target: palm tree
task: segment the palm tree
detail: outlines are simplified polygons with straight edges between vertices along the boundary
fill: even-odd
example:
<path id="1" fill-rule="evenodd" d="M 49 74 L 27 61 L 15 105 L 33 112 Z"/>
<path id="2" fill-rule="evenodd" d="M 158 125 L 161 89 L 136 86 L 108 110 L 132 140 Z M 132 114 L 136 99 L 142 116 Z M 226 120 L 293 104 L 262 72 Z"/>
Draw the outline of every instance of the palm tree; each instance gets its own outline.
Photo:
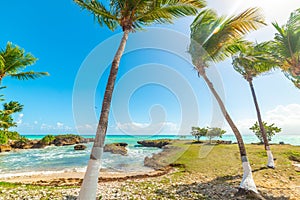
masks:
<path id="1" fill-rule="evenodd" d="M 228 113 L 222 100 L 214 87 L 213 83 L 211 82 L 206 74 L 206 68 L 208 68 L 211 62 L 216 62 L 224 60 L 235 53 L 231 47 L 235 42 L 251 30 L 255 30 L 264 25 L 263 18 L 259 12 L 259 10 L 255 8 L 250 8 L 238 15 L 229 17 L 218 17 L 216 13 L 213 10 L 207 9 L 201 12 L 194 21 L 191 26 L 191 43 L 189 48 L 189 52 L 192 57 L 192 61 L 198 73 L 198 75 L 203 77 L 206 83 L 216 99 L 224 116 L 236 137 L 240 153 L 244 173 L 242 181 L 240 185 L 240 192 L 248 191 L 258 193 L 253 179 L 250 165 L 248 160 L 244 143 L 241 134 Z"/>
<path id="2" fill-rule="evenodd" d="M 0 53 L 0 85 L 1 83 L 3 78 L 7 76 L 21 80 L 35 79 L 41 77 L 41 76 L 50 75 L 46 72 L 37 72 L 31 71 L 23 72 L 23 71 L 26 67 L 31 65 L 35 63 L 37 59 L 32 55 L 29 53 L 25 53 L 24 49 L 12 44 L 13 43 L 8 42 L 5 49 L 1 50 Z"/>
<path id="3" fill-rule="evenodd" d="M 17 125 L 18 124 L 14 122 L 12 116 L 10 116 L 14 113 L 21 112 L 23 109 L 23 105 L 18 102 L 14 101 L 10 101 L 9 103 L 6 103 L 3 105 L 4 109 L 2 110 L 0 110 L 0 128 L 3 128 L 4 131 L 6 131 L 11 127 L 16 127 Z"/>
<path id="4" fill-rule="evenodd" d="M 272 23 L 275 28 L 277 32 L 274 39 L 274 57 L 277 58 L 278 64 L 283 71 L 287 78 L 291 80 L 295 85 L 296 87 L 300 88 L 300 8 L 291 13 L 289 19 L 285 25 L 281 26 L 276 22 Z"/>
<path id="5" fill-rule="evenodd" d="M 254 78 L 273 69 L 276 65 L 276 61 L 272 58 L 271 54 L 269 51 L 271 42 L 266 42 L 255 44 L 250 42 L 240 41 L 234 48 L 238 48 L 238 54 L 233 56 L 233 66 L 236 71 L 243 76 L 245 80 L 249 83 L 250 88 L 256 110 L 260 130 L 268 157 L 267 167 L 271 168 L 275 168 L 275 165 L 273 157 L 268 141 L 266 131 L 264 127 L 259 107 L 253 83 L 253 78 Z"/>
<path id="6" fill-rule="evenodd" d="M 123 31 L 123 36 L 112 63 L 108 80 L 102 104 L 102 108 L 98 125 L 94 144 L 92 150 L 86 173 L 80 190 L 79 199 L 95 199 L 101 158 L 107 129 L 109 112 L 110 108 L 111 100 L 118 71 L 120 61 L 125 48 L 129 33 L 131 33 L 142 29 L 142 27 L 150 25 L 154 23 L 171 23 L 174 19 L 185 16 L 193 15 L 197 14 L 198 9 L 205 6 L 204 0 L 158 0 L 111 0 L 106 5 L 97 0 L 73 0 L 83 9 L 85 9 L 92 13 L 100 26 L 106 25 L 110 30 L 114 31 L 117 27 L 121 27 Z"/>

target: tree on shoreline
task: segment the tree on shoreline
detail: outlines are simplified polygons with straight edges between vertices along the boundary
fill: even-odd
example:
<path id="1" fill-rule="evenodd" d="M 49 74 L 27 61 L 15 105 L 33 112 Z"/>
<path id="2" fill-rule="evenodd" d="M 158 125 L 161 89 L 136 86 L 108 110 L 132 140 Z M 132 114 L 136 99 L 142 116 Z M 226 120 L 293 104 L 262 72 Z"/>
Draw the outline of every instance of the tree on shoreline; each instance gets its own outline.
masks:
<path id="1" fill-rule="evenodd" d="M 208 130 L 207 128 L 193 127 L 192 126 L 192 131 L 191 133 L 197 140 L 199 142 L 201 137 L 203 137 L 207 135 Z"/>
<path id="2" fill-rule="evenodd" d="M 264 25 L 264 20 L 258 9 L 251 8 L 236 16 L 226 17 L 218 17 L 216 13 L 213 10 L 207 9 L 201 12 L 194 21 L 191 26 L 191 43 L 189 49 L 195 69 L 197 70 L 199 76 L 202 76 L 210 90 L 216 99 L 224 116 L 231 128 L 237 140 L 243 167 L 243 178 L 239 188 L 241 192 L 244 191 L 251 191 L 258 194 L 253 178 L 244 143 L 241 134 L 231 118 L 221 98 L 206 73 L 206 68 L 209 68 L 211 62 L 216 62 L 224 60 L 236 52 L 229 48 L 236 42 L 236 41 L 252 30 L 255 30 Z"/>
<path id="3" fill-rule="evenodd" d="M 273 123 L 270 125 L 269 126 L 266 122 L 262 122 L 264 127 L 264 129 L 266 133 L 267 141 L 271 141 L 273 136 L 277 133 L 281 132 L 281 128 L 276 127 L 274 123 Z M 253 126 L 249 128 L 249 129 L 253 131 L 260 141 L 262 143 L 264 143 L 264 138 L 262 138 L 261 130 L 260 127 L 257 122 L 253 125 Z"/>
<path id="4" fill-rule="evenodd" d="M 121 58 L 124 51 L 129 34 L 136 31 L 141 30 L 144 26 L 148 26 L 154 23 L 158 23 L 163 24 L 168 23 L 172 23 L 174 19 L 186 16 L 197 15 L 198 9 L 205 6 L 204 0 L 184 0 L 168 1 L 164 0 L 160 1 L 146 0 L 110 0 L 108 3 L 109 7 L 97 0 L 73 0 L 83 9 L 85 9 L 92 13 L 100 26 L 106 25 L 110 30 L 114 31 L 117 27 L 121 27 L 123 31 L 123 36 L 112 63 L 103 100 L 99 123 L 98 123 L 95 141 L 92 150 L 86 173 L 80 190 L 79 199 L 85 200 L 90 199 L 95 199 L 96 197 L 97 186 L 101 160 L 108 123 L 108 119 L 115 82 L 117 75 Z"/>
<path id="5" fill-rule="evenodd" d="M 211 127 L 213 128 L 209 128 L 207 134 L 208 139 L 209 137 L 209 144 L 211 144 L 212 138 L 216 137 L 220 137 L 221 138 L 224 133 L 225 135 L 226 131 L 218 127 Z"/>
<path id="6" fill-rule="evenodd" d="M 276 66 L 276 62 L 272 57 L 269 51 L 271 42 L 265 42 L 257 44 L 252 43 L 247 41 L 241 41 L 234 46 L 239 52 L 233 56 L 233 61 L 232 63 L 235 70 L 236 71 L 243 76 L 243 77 L 249 84 L 256 111 L 259 126 L 260 130 L 259 133 L 265 146 L 265 150 L 267 151 L 268 159 L 267 163 L 267 167 L 271 168 L 275 168 L 275 165 L 272 153 L 268 142 L 267 135 L 264 124 L 263 123 L 261 114 L 258 102 L 253 83 L 253 79 L 258 76 L 271 70 Z"/>

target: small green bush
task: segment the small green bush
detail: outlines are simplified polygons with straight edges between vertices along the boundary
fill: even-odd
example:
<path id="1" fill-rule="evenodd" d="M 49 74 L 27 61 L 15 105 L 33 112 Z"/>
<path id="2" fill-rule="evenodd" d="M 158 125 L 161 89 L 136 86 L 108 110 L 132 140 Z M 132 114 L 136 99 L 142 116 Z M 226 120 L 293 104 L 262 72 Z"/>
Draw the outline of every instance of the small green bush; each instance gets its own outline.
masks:
<path id="1" fill-rule="evenodd" d="M 8 139 L 4 131 L 0 131 L 0 144 L 7 144 L 8 140 Z"/>
<path id="2" fill-rule="evenodd" d="M 44 144 L 48 144 L 48 145 L 52 143 L 53 141 L 53 139 L 54 141 L 56 137 L 52 135 L 47 135 L 41 139 L 41 142 Z"/>

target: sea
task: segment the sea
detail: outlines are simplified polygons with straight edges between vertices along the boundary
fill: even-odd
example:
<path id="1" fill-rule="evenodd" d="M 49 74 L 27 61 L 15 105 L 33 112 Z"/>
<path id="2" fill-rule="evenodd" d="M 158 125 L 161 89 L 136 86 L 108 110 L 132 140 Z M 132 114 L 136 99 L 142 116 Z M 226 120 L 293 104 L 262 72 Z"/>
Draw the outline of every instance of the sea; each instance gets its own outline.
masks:
<path id="1" fill-rule="evenodd" d="M 10 152 L 0 153 L 0 178 L 16 176 L 40 174 L 48 174 L 60 172 L 85 172 L 92 146 L 92 143 L 87 143 L 87 150 L 77 151 L 74 150 L 74 145 L 58 147 L 54 146 L 49 146 L 43 149 L 33 149 L 19 150 Z M 143 147 L 137 144 L 137 141 L 153 139 L 195 139 L 191 136 L 165 135 L 146 136 L 120 135 L 107 135 L 105 143 L 109 143 L 124 142 L 128 144 L 128 155 L 124 156 L 113 154 L 106 152 L 103 154 L 102 161 L 102 169 L 110 171 L 122 172 L 149 171 L 151 169 L 144 166 L 144 158 L 163 151 L 161 149 L 152 147 Z M 275 135 L 273 138 L 271 143 L 277 143 L 282 142 L 293 145 L 300 146 L 300 135 Z M 243 135 L 243 139 L 246 144 L 259 142 L 255 135 Z M 216 139 L 220 139 L 228 141 L 236 142 L 234 135 L 223 135 L 223 138 L 213 138 Z M 46 135 L 23 135 L 29 139 L 41 139 Z M 93 138 L 93 135 L 80 135 L 86 138 Z M 203 137 L 202 139 L 207 139 Z"/>

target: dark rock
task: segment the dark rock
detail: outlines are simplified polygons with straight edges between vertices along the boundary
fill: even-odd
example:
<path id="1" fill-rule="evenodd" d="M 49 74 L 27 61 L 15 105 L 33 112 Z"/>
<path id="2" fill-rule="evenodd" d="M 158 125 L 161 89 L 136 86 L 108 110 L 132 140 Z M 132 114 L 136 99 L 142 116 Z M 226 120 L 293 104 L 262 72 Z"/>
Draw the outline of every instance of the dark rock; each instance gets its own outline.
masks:
<path id="1" fill-rule="evenodd" d="M 114 154 L 127 155 L 127 151 L 126 146 L 129 144 L 125 143 L 113 143 L 111 144 L 106 144 L 104 147 L 104 152 L 110 152 Z"/>
<path id="2" fill-rule="evenodd" d="M 87 147 L 88 146 L 82 145 L 75 145 L 74 148 L 74 150 L 85 150 Z"/>
<path id="3" fill-rule="evenodd" d="M 62 146 L 78 144 L 82 141 L 83 138 L 81 136 L 68 134 L 69 135 L 60 135 L 56 136 L 54 141 L 52 143 L 56 146 Z"/>
<path id="4" fill-rule="evenodd" d="M 137 143 L 145 147 L 155 147 L 162 148 L 162 147 L 171 143 L 171 140 L 165 139 L 160 139 L 158 140 L 149 140 L 137 141 Z"/>
<path id="5" fill-rule="evenodd" d="M 245 198 L 246 199 L 261 200 L 267 200 L 260 194 L 250 190 L 246 190 L 242 188 L 239 188 L 238 192 L 235 195 L 236 197 L 241 196 Z"/>
<path id="6" fill-rule="evenodd" d="M 80 142 L 81 143 L 88 143 L 93 142 L 96 140 L 93 138 L 82 138 Z"/>
<path id="7" fill-rule="evenodd" d="M 41 141 L 39 141 L 34 144 L 33 144 L 31 148 L 34 149 L 38 149 L 43 148 L 47 146 L 47 144 L 46 144 L 40 140 Z"/>
<path id="8" fill-rule="evenodd" d="M 12 149 L 10 145 L 0 145 L 0 152 L 8 152 L 12 150 Z"/>
<path id="9" fill-rule="evenodd" d="M 217 140 L 216 143 L 219 144 L 232 144 L 232 141 L 231 141 Z"/>
<path id="10" fill-rule="evenodd" d="M 32 146 L 36 143 L 38 142 L 35 140 L 19 140 L 17 141 L 12 141 L 10 144 L 11 147 L 15 149 L 28 149 L 32 148 Z"/>

